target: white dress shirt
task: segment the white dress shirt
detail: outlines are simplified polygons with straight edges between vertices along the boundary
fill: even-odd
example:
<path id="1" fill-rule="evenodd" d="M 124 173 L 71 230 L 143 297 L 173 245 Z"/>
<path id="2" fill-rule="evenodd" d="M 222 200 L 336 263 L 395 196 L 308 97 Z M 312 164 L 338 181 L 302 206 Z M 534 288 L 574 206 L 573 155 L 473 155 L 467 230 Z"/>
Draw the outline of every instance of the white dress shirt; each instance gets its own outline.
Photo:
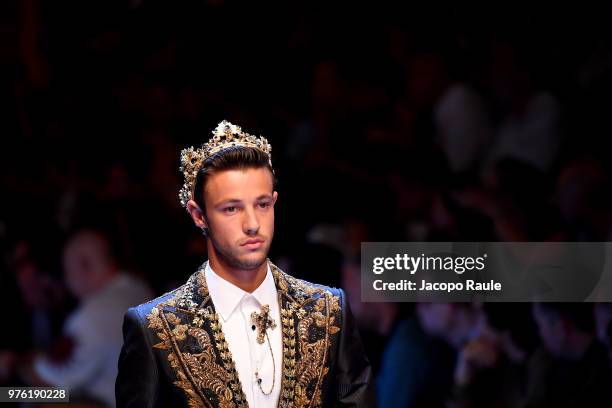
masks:
<path id="1" fill-rule="evenodd" d="M 249 407 L 276 407 L 279 399 L 281 387 L 282 355 L 282 343 L 280 313 L 275 283 L 269 265 L 264 281 L 252 293 L 248 293 L 217 275 L 207 262 L 205 276 L 210 296 L 216 310 L 220 317 L 221 326 L 229 347 Z M 267 328 L 268 335 L 263 344 L 257 343 L 257 329 L 253 329 L 251 318 L 251 312 L 260 313 L 262 305 L 269 305 L 269 317 L 273 319 L 276 324 L 275 329 Z M 274 386 L 270 395 L 264 395 L 257 382 L 255 371 L 262 380 L 261 388 L 268 393 L 274 381 Z M 274 364 L 268 343 L 269 338 L 274 356 Z"/>

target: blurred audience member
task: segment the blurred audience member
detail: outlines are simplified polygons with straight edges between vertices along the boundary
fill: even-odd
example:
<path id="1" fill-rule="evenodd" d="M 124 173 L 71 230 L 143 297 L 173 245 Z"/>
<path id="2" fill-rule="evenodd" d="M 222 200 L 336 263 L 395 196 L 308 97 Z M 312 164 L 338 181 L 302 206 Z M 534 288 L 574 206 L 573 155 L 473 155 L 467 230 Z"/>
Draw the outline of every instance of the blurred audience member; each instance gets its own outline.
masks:
<path id="1" fill-rule="evenodd" d="M 460 350 L 454 372 L 454 391 L 448 407 L 457 408 L 498 407 L 519 407 L 524 394 L 524 380 L 527 360 L 534 344 L 534 325 L 530 318 L 530 308 L 528 304 L 488 303 L 483 305 L 485 319 L 479 329 L 476 337 L 468 341 Z"/>
<path id="2" fill-rule="evenodd" d="M 403 407 L 444 407 L 452 392 L 453 372 L 457 354 L 466 342 L 475 337 L 482 319 L 482 313 L 479 308 L 468 303 L 419 303 L 416 307 L 416 316 L 400 322 L 384 353 L 380 376 L 378 378 L 378 397 L 380 406 Z"/>
<path id="3" fill-rule="evenodd" d="M 423 407 L 443 407 L 452 385 L 452 375 L 456 352 L 444 340 L 426 333 L 415 313 L 398 323 L 395 329 L 391 334 L 383 353 L 380 372 L 377 378 L 378 403 L 380 407 L 414 408 Z"/>
<path id="4" fill-rule="evenodd" d="M 488 165 L 494 165 L 500 158 L 512 158 L 527 162 L 544 172 L 550 171 L 558 153 L 560 145 L 560 136 L 559 123 L 561 111 L 560 104 L 553 94 L 538 88 L 533 76 L 526 64 L 527 58 L 512 43 L 501 41 L 493 41 L 488 77 L 494 97 L 502 116 L 488 159 Z"/>
<path id="5" fill-rule="evenodd" d="M 7 316 L 6 322 L 11 329 L 4 333 L 0 342 L 0 383 L 16 385 L 21 382 L 15 371 L 21 360 L 28 359 L 32 352 L 50 347 L 54 339 L 61 332 L 61 324 L 70 306 L 66 292 L 57 275 L 58 269 L 52 260 L 56 249 L 49 241 L 53 238 L 48 234 L 39 234 L 37 239 L 20 238 L 13 246 L 9 258 L 9 268 L 13 273 L 2 279 L 2 287 L 5 291 L 2 299 L 3 307 L 15 310 Z"/>
<path id="6" fill-rule="evenodd" d="M 595 326 L 592 305 L 587 303 L 534 303 L 533 313 L 543 345 L 532 357 L 528 367 L 526 401 L 526 407 L 589 407 L 602 406 L 602 401 L 609 401 L 609 392 L 612 381 L 605 348 L 595 340 Z"/>
<path id="7" fill-rule="evenodd" d="M 31 318 L 29 331 L 31 342 L 30 347 L 37 349 L 49 347 L 56 333 L 54 328 L 61 313 L 55 313 L 65 301 L 66 293 L 58 278 L 52 275 L 50 271 L 44 270 L 45 266 L 41 265 L 41 262 L 33 252 L 32 244 L 22 240 L 15 248 L 13 263 L 16 281 L 23 303 L 29 311 Z"/>
<path id="8" fill-rule="evenodd" d="M 446 155 L 451 170 L 456 173 L 466 172 L 473 169 L 479 165 L 491 141 L 492 128 L 483 98 L 467 84 L 459 82 L 450 86 L 437 102 L 434 113 L 434 117 L 437 141 Z"/>
<path id="9" fill-rule="evenodd" d="M 63 259 L 66 283 L 70 290 L 79 300 L 78 308 L 68 317 L 64 327 L 63 336 L 53 351 L 36 359 L 33 366 L 35 375 L 44 383 L 55 386 L 67 387 L 74 398 L 78 396 L 100 402 L 114 407 L 114 384 L 117 373 L 117 361 L 123 340 L 121 328 L 123 316 L 128 307 L 141 303 L 152 297 L 150 290 L 143 282 L 121 270 L 113 254 L 111 243 L 107 237 L 98 231 L 90 230 L 81 230 L 70 237 L 65 247 Z"/>

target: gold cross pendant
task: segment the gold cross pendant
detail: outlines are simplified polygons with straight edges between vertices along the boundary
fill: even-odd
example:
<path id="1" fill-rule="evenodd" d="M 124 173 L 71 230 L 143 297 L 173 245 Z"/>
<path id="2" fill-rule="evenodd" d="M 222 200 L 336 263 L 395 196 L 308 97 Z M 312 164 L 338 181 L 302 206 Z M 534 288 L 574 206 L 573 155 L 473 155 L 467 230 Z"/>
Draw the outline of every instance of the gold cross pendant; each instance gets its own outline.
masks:
<path id="1" fill-rule="evenodd" d="M 252 324 L 256 327 L 258 331 L 257 340 L 259 344 L 264 344 L 264 337 L 268 328 L 273 329 L 277 326 L 273 319 L 269 317 L 269 305 L 261 305 L 261 313 L 253 312 L 251 314 L 251 318 Z"/>

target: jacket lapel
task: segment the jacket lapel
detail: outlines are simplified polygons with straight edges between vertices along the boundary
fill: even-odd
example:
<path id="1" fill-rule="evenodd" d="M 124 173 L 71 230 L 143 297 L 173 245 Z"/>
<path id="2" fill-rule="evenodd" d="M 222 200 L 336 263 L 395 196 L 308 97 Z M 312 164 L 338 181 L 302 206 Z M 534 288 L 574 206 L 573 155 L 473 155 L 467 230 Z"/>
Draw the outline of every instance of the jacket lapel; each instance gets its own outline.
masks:
<path id="1" fill-rule="evenodd" d="M 324 289 L 292 277 L 271 264 L 271 269 L 274 275 L 280 299 L 283 341 L 283 373 L 281 391 L 279 402 L 280 407 L 293 406 L 297 408 L 306 407 L 313 407 L 321 405 L 321 386 L 323 379 L 329 370 L 329 353 L 331 342 L 331 335 L 337 334 L 340 329 L 335 324 L 339 317 L 339 297 Z"/>
<path id="2" fill-rule="evenodd" d="M 204 275 L 205 263 L 188 281 L 175 296 L 168 301 L 155 307 L 148 316 L 149 328 L 155 330 L 160 342 L 153 347 L 168 351 L 167 358 L 176 377 L 174 384 L 185 392 L 190 408 L 207 407 L 248 407 L 226 340 L 219 322 L 219 318 L 210 299 Z"/>

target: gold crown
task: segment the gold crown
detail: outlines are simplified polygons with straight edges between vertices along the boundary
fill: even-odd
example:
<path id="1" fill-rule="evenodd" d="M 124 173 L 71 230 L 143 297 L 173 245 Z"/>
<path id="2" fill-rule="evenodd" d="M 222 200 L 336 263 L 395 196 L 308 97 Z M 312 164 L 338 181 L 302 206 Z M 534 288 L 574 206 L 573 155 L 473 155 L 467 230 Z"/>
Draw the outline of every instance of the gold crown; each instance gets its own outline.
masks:
<path id="1" fill-rule="evenodd" d="M 224 120 L 217 125 L 216 129 L 212 132 L 213 137 L 199 148 L 195 149 L 191 147 L 182 150 L 180 171 L 182 171 L 184 176 L 184 183 L 179 193 L 179 198 L 182 206 L 187 208 L 187 203 L 193 196 L 197 174 L 206 160 L 225 149 L 236 146 L 257 148 L 268 156 L 268 163 L 272 168 L 271 157 L 271 146 L 263 136 L 259 138 L 242 131 L 240 127 L 232 124 Z"/>

